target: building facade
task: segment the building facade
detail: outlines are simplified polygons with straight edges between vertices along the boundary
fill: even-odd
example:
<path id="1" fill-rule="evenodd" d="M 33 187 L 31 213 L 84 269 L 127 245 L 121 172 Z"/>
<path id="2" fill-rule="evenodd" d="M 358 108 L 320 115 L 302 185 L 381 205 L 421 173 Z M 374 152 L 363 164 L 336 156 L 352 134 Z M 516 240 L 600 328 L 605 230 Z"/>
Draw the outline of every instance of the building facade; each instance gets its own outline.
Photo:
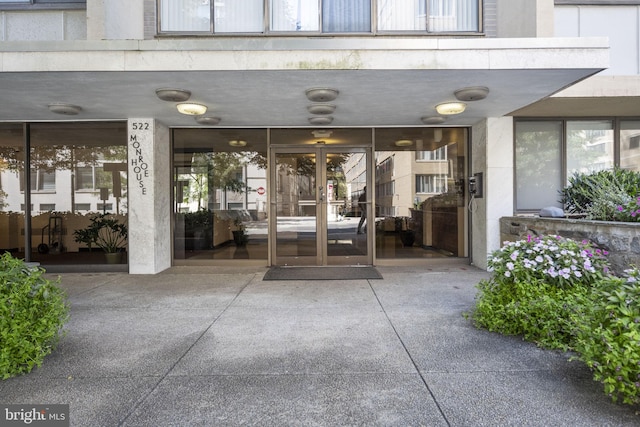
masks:
<path id="1" fill-rule="evenodd" d="M 400 2 L 385 0 L 238 0 L 222 2 L 205 0 L 113 0 L 59 1 L 0 1 L 0 88 L 7 102 L 0 104 L 0 248 L 45 266 L 81 265 L 97 269 L 104 267 L 103 254 L 81 237 L 93 217 L 102 213 L 128 226 L 119 267 L 133 273 L 157 273 L 173 265 L 405 265 L 457 257 L 484 269 L 488 253 L 499 246 L 499 218 L 557 204 L 557 191 L 573 171 L 620 166 L 637 170 L 639 73 L 637 21 L 615 26 L 616 19 L 640 15 L 640 2 L 609 2 L 529 0 L 416 0 Z"/>

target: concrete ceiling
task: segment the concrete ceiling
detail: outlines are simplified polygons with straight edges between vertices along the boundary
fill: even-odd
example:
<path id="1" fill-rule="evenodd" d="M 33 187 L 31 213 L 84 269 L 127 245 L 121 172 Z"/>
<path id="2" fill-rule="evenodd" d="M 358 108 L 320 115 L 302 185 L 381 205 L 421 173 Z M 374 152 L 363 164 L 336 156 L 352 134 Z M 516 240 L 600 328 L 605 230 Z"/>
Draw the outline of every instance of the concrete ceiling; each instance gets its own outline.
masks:
<path id="1" fill-rule="evenodd" d="M 456 89 L 471 86 L 487 86 L 491 91 L 485 100 L 469 102 L 465 113 L 447 118 L 446 125 L 471 125 L 484 117 L 501 117 L 541 99 L 596 70 L 565 69 L 561 70 L 314 70 L 292 71 L 206 71 L 128 72 L 68 72 L 0 73 L 0 91 L 4 100 L 0 105 L 0 121 L 112 120 L 124 120 L 128 118 L 154 118 L 171 127 L 198 126 L 193 117 L 179 114 L 173 102 L 162 101 L 156 97 L 155 90 L 159 88 L 182 88 L 192 91 L 191 101 L 208 105 L 207 115 L 221 118 L 220 127 L 285 127 L 310 126 L 308 118 L 314 116 L 306 110 L 312 103 L 305 96 L 305 89 L 316 87 L 335 88 L 340 92 L 338 98 L 330 103 L 337 105 L 331 126 L 409 126 L 422 125 L 421 117 L 438 116 L 434 108 L 438 103 L 455 100 L 453 93 Z M 77 116 L 65 116 L 50 112 L 46 105 L 59 102 L 82 106 L 82 110 Z"/>
<path id="2" fill-rule="evenodd" d="M 295 39 L 250 39 L 114 41 L 57 44 L 53 43 L 5 44 L 0 52 L 0 122 L 124 120 L 134 118 L 154 118 L 170 127 L 201 127 L 192 117 L 179 114 L 174 103 L 160 100 L 154 91 L 159 88 L 181 88 L 193 92 L 190 101 L 205 104 L 209 109 L 206 115 L 220 117 L 219 127 L 310 127 L 308 106 L 312 104 L 305 96 L 306 89 L 317 87 L 333 88 L 339 91 L 331 127 L 423 126 L 422 117 L 437 116 L 435 105 L 455 100 L 454 91 L 463 87 L 486 86 L 490 91 L 486 99 L 469 102 L 465 113 L 447 117 L 445 126 L 469 126 L 487 117 L 501 117 L 538 101 L 602 70 L 608 62 L 607 40 L 575 39 L 372 39 Z M 46 106 L 52 103 L 70 103 L 83 108 L 78 115 L 69 116 L 52 113 Z"/>

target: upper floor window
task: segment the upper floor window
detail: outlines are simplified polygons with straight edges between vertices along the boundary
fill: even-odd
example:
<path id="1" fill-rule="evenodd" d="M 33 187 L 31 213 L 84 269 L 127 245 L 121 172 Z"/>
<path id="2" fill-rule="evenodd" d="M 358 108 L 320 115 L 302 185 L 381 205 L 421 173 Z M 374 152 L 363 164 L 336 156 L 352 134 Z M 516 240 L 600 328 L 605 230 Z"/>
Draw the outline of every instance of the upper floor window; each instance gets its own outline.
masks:
<path id="1" fill-rule="evenodd" d="M 436 161 L 447 160 L 447 146 L 443 146 L 431 151 L 416 151 L 416 160 L 421 161 Z"/>
<path id="2" fill-rule="evenodd" d="M 408 32 L 437 33 L 442 32 L 479 32 L 480 0 L 276 0 L 228 0 L 222 1 L 200 0 L 159 0 L 160 33 L 206 33 L 210 34 L 241 33 L 253 34 L 276 33 L 375 33 Z"/>
<path id="3" fill-rule="evenodd" d="M 0 9 L 18 9 L 37 8 L 44 9 L 48 8 L 63 9 L 69 9 L 86 8 L 86 0 L 0 0 Z"/>

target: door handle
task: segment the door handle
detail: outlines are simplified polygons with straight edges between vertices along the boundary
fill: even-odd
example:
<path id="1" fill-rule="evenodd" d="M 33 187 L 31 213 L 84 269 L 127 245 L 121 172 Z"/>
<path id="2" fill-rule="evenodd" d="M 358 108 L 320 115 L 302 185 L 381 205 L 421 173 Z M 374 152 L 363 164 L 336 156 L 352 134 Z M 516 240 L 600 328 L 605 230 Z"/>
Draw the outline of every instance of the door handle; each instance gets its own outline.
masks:
<path id="1" fill-rule="evenodd" d="M 319 193 L 319 201 L 322 202 L 324 201 L 325 193 L 323 191 L 323 187 L 321 186 L 318 187 Z"/>

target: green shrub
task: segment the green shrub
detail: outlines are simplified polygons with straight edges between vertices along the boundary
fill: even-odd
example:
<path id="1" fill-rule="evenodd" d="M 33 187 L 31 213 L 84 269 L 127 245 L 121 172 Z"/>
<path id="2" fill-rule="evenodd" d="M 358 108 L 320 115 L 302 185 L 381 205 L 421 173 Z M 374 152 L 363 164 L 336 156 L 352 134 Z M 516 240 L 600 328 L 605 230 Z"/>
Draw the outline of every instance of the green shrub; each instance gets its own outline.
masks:
<path id="1" fill-rule="evenodd" d="M 621 398 L 624 403 L 631 404 L 640 403 L 640 272 L 635 268 L 627 271 L 629 278 L 608 277 L 601 281 L 584 302 L 585 315 L 575 318 L 579 331 L 575 346 L 579 359 L 585 362 L 593 371 L 594 379 L 604 384 L 604 391 L 615 401 Z"/>
<path id="2" fill-rule="evenodd" d="M 583 214 L 589 219 L 612 221 L 620 221 L 618 206 L 626 206 L 629 202 L 633 201 L 640 192 L 640 172 L 616 168 L 612 170 L 605 170 L 592 173 L 576 173 L 569 180 L 569 185 L 561 191 L 561 200 L 568 212 Z"/>
<path id="3" fill-rule="evenodd" d="M 514 242 L 506 242 L 504 246 L 490 255 L 488 262 L 492 277 L 479 283 L 475 309 L 469 314 L 476 326 L 507 335 L 521 335 L 526 339 L 546 348 L 571 349 L 576 331 L 570 319 L 580 316 L 583 309 L 582 302 L 594 284 L 610 271 L 605 257 L 606 253 L 592 247 L 586 242 L 579 243 L 570 239 L 546 236 Z"/>
<path id="4" fill-rule="evenodd" d="M 69 307 L 65 301 L 64 292 L 54 284 L 42 276 L 44 270 L 30 268 L 21 260 L 13 258 L 8 252 L 0 257 L 0 376 L 4 379 L 23 373 L 28 373 L 36 366 L 41 366 L 44 357 L 52 351 L 58 341 L 61 329 L 68 318 Z"/>

